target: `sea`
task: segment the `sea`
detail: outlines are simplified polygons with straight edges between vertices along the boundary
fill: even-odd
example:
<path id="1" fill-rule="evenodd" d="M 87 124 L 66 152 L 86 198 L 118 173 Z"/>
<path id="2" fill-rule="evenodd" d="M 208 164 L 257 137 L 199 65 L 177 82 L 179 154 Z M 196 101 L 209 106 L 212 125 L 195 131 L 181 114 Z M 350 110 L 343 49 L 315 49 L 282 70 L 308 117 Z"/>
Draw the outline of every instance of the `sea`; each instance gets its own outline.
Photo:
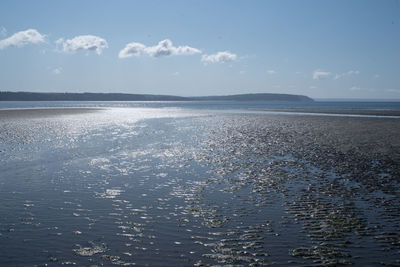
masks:
<path id="1" fill-rule="evenodd" d="M 115 108 L 119 107 L 134 108 L 174 108 L 202 110 L 242 110 L 240 111 L 259 109 L 269 109 L 274 110 L 289 109 L 303 109 L 340 110 L 350 110 L 354 109 L 369 110 L 400 110 L 400 101 L 316 101 L 310 102 L 276 101 L 0 101 L 0 109 L 21 108 L 43 108 L 66 107 L 106 107 Z"/>
<path id="2" fill-rule="evenodd" d="M 335 266 L 339 265 L 372 266 L 400 265 L 400 189 L 398 164 L 381 155 L 363 155 L 353 149 L 346 152 L 335 150 L 335 144 L 346 141 L 314 129 L 320 127 L 330 127 L 330 121 L 341 127 L 348 125 L 399 125 L 400 116 L 386 116 L 324 113 L 324 110 L 353 110 L 400 111 L 400 102 L 323 102 L 220 102 L 87 102 L 81 101 L 27 102 L 0 102 L 0 266 L 254 266 Z M 319 110 L 317 114 L 308 114 L 306 110 Z"/>

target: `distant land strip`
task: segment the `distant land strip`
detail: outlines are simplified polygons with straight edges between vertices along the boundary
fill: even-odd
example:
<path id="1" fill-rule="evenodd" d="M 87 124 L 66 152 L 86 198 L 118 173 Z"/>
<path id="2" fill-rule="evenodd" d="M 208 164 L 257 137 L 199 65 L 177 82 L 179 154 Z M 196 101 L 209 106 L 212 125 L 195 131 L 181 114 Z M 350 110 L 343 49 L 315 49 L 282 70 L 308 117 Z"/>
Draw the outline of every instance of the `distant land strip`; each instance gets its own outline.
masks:
<path id="1" fill-rule="evenodd" d="M 179 96 L 167 95 L 137 94 L 113 93 L 50 93 L 28 92 L 18 92 L 0 91 L 0 101 L 295 101 L 310 102 L 315 101 L 311 98 L 303 95 L 281 94 L 266 93 L 246 94 L 242 94 L 218 96 L 183 97 Z"/>

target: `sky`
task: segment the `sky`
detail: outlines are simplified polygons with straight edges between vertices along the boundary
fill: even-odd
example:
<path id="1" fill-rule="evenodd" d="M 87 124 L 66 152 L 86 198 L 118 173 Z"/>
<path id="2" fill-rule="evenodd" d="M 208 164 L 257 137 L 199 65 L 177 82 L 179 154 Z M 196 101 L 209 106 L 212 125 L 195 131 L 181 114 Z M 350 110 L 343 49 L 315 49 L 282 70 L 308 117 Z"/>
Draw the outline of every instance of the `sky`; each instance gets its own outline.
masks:
<path id="1" fill-rule="evenodd" d="M 1 0 L 0 5 L 0 91 L 61 92 L 110 92 L 191 96 L 238 94 L 247 93 L 277 93 L 300 94 L 320 98 L 400 99 L 400 0 L 350 0 L 319 1 L 255 0 L 150 1 L 133 1 L 71 0 L 67 1 L 39 0 L 35 1 Z"/>

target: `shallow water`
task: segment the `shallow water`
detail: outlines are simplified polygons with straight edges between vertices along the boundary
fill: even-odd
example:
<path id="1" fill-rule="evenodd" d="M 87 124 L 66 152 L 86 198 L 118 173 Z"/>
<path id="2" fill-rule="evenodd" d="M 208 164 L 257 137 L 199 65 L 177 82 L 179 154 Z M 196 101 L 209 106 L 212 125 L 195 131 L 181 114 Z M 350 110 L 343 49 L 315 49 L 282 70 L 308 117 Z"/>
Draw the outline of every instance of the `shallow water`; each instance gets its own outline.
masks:
<path id="1" fill-rule="evenodd" d="M 396 159 L 397 147 L 392 147 L 390 151 L 370 154 L 355 149 L 362 149 L 363 143 L 350 143 L 350 149 L 337 147 L 337 143 L 347 143 L 354 134 L 339 137 L 323 129 L 333 123 L 345 128 L 349 125 L 379 125 L 383 122 L 398 127 L 398 120 L 357 118 L 309 118 L 294 116 L 228 113 L 171 108 L 111 108 L 95 112 L 69 115 L 5 118 L 0 123 L 0 265 L 62 265 L 95 266 L 109 265 L 166 266 L 250 265 L 295 266 L 354 264 L 358 266 L 389 264 L 400 265 L 399 163 Z"/>

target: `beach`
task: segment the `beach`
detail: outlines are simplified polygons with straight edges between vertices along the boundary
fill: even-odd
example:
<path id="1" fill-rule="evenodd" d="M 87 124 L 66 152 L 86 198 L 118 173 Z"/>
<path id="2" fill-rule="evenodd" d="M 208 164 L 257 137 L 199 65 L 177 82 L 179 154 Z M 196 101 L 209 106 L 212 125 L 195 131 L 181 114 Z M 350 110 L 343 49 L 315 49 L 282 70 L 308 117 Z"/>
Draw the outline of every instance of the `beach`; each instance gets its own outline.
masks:
<path id="1" fill-rule="evenodd" d="M 398 137 L 400 120 L 393 118 L 300 115 L 296 114 L 239 113 L 165 109 L 68 109 L 0 110 L 1 153 L 0 206 L 0 264 L 97 265 L 206 266 L 217 265 L 288 266 L 352 264 L 356 266 L 399 264 L 400 224 L 399 214 L 400 141 Z M 377 111 L 365 111 L 363 115 L 371 115 Z"/>

